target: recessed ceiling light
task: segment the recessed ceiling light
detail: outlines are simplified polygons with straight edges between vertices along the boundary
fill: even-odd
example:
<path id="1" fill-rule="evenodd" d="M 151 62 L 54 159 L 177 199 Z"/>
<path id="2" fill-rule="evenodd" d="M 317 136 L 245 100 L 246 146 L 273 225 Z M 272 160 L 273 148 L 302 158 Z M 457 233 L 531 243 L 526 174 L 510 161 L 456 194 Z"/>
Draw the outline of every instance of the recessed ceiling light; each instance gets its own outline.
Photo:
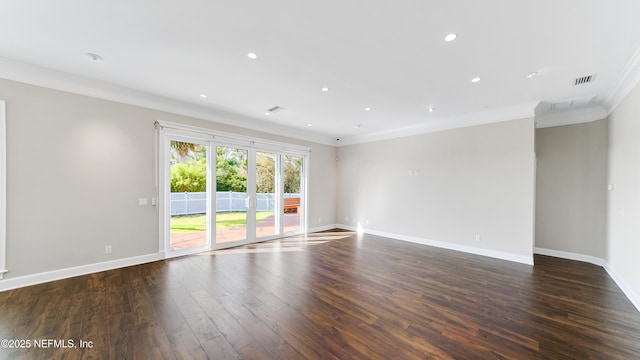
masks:
<path id="1" fill-rule="evenodd" d="M 254 52 L 249 52 L 247 55 L 248 58 L 253 59 L 257 59 L 257 54 L 253 53 Z"/>
<path id="2" fill-rule="evenodd" d="M 272 113 L 268 111 L 267 112 L 266 110 L 265 115 L 269 115 Z"/>
<path id="3" fill-rule="evenodd" d="M 204 94 L 200 94 L 200 97 L 203 98 L 207 98 L 207 95 L 203 93 Z"/>
<path id="4" fill-rule="evenodd" d="M 435 107 L 431 106 L 432 107 L 429 107 L 428 111 L 431 113 L 435 111 Z"/>
<path id="5" fill-rule="evenodd" d="M 481 79 L 480 77 L 476 77 L 472 79 L 471 82 L 476 83 L 482 80 Z"/>
<path id="6" fill-rule="evenodd" d="M 535 72 L 528 73 L 526 76 L 527 79 L 530 79 L 538 75 L 538 73 L 534 71 Z"/>
<path id="7" fill-rule="evenodd" d="M 312 127 L 314 125 L 310 124 L 307 124 L 308 127 Z"/>
<path id="8" fill-rule="evenodd" d="M 451 33 L 447 35 L 444 40 L 447 42 L 450 42 L 456 39 L 457 38 L 457 34 L 455 33 Z"/>
<path id="9" fill-rule="evenodd" d="M 371 108 L 369 107 L 364 108 L 365 111 L 371 111 Z"/>
<path id="10" fill-rule="evenodd" d="M 93 53 L 86 53 L 86 56 L 90 58 L 93 61 L 98 62 L 103 60 L 101 56 L 97 54 Z"/>
<path id="11" fill-rule="evenodd" d="M 329 88 L 327 87 L 323 87 L 321 90 L 321 91 L 326 92 L 330 91 L 329 90 Z"/>
<path id="12" fill-rule="evenodd" d="M 363 128 L 362 127 L 362 125 L 360 124 L 358 124 L 353 127 L 357 129 Z"/>

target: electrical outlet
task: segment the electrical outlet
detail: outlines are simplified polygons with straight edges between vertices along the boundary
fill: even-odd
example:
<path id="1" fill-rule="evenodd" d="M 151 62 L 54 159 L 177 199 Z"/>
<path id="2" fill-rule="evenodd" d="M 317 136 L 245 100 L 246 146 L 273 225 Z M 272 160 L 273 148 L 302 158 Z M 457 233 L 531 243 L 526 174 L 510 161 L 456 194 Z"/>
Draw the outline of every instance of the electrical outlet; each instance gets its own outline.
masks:
<path id="1" fill-rule="evenodd" d="M 477 242 L 481 241 L 481 237 L 480 234 L 476 234 L 475 237 L 475 241 Z"/>
<path id="2" fill-rule="evenodd" d="M 112 252 L 112 247 L 111 245 L 107 245 L 106 247 L 105 245 L 105 254 L 111 254 Z"/>

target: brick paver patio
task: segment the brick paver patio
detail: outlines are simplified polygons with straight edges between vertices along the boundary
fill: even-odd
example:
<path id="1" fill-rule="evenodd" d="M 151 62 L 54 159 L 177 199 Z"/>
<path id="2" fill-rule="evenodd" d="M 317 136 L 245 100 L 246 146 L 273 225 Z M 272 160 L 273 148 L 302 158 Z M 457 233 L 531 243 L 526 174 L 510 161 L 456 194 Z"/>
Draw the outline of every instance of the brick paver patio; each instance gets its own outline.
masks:
<path id="1" fill-rule="evenodd" d="M 206 244 L 206 231 L 198 231 L 187 233 L 171 235 L 171 250 L 177 250 L 184 249 L 198 246 L 202 246 Z M 216 243 L 225 243 L 245 239 L 246 237 L 246 226 L 233 227 L 216 229 Z M 275 216 L 272 215 L 256 223 L 256 235 L 258 238 L 275 234 Z M 284 214 L 284 232 L 296 231 L 300 229 L 300 218 L 299 214 Z"/>

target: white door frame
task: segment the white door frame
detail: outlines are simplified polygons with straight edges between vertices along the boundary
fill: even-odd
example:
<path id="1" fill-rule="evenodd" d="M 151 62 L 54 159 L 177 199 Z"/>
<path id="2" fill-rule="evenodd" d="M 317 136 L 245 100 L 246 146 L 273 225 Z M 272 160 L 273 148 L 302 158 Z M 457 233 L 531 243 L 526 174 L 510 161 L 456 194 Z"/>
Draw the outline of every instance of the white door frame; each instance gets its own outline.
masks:
<path id="1" fill-rule="evenodd" d="M 7 233 L 6 230 L 7 226 L 6 219 L 6 182 L 7 172 L 6 161 L 7 157 L 6 154 L 7 150 L 6 137 L 6 125 L 5 102 L 0 99 L 0 280 L 3 279 L 4 274 L 8 271 L 6 267 L 6 237 Z"/>
<path id="2" fill-rule="evenodd" d="M 160 233 L 160 253 L 164 253 L 165 258 L 185 255 L 205 251 L 210 249 L 215 235 L 215 228 L 211 218 L 212 212 L 211 196 L 207 196 L 206 202 L 207 216 L 206 244 L 202 246 L 178 250 L 171 250 L 170 245 L 171 240 L 170 231 L 170 215 L 171 187 L 170 176 L 171 164 L 170 145 L 171 141 L 176 141 L 192 143 L 202 145 L 207 147 L 207 181 L 206 190 L 207 194 L 211 194 L 213 174 L 215 170 L 210 168 L 212 152 L 212 137 L 196 133 L 185 132 L 178 130 L 161 128 L 159 146 L 160 154 L 159 179 L 159 211 Z M 215 214 L 215 207 L 213 211 Z"/>

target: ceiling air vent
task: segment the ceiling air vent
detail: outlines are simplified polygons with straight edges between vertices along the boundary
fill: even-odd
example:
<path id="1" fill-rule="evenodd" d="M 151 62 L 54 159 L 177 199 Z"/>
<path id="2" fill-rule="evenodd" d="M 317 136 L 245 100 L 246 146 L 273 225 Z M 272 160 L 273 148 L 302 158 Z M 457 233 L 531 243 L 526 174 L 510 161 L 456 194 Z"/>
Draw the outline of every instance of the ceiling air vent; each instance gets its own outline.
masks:
<path id="1" fill-rule="evenodd" d="M 284 110 L 284 108 L 280 106 L 275 106 L 267 110 L 270 113 L 274 113 Z"/>
<path id="2" fill-rule="evenodd" d="M 574 86 L 576 86 L 593 82 L 595 79 L 595 73 L 594 75 L 590 75 L 577 78 L 574 81 Z"/>

